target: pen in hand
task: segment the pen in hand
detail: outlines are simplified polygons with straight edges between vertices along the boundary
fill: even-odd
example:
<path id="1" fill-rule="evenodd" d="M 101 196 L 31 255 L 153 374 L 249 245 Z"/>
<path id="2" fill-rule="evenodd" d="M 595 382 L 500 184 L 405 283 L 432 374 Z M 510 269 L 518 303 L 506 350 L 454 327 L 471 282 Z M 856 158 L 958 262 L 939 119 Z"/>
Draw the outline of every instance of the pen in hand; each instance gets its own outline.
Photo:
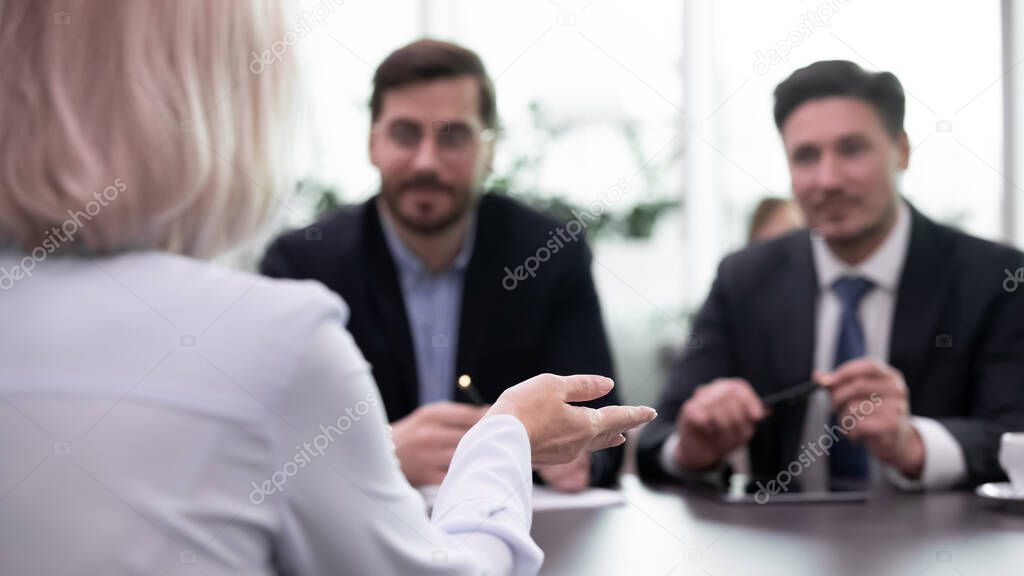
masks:
<path id="1" fill-rule="evenodd" d="M 458 380 L 458 386 L 470 399 L 475 406 L 484 406 L 485 404 L 478 390 L 472 385 L 472 381 L 469 375 L 461 375 Z"/>
<path id="2" fill-rule="evenodd" d="M 772 409 L 780 406 L 794 404 L 805 399 L 815 391 L 821 388 L 821 384 L 816 380 L 812 380 L 766 395 L 761 399 L 766 408 Z"/>

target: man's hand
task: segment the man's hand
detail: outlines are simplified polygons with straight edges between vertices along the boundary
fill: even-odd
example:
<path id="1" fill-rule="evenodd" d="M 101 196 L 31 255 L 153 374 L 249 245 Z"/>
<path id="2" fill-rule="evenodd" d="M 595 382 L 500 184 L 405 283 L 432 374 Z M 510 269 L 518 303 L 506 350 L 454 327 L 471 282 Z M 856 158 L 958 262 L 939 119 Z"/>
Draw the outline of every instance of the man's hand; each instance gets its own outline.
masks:
<path id="1" fill-rule="evenodd" d="M 597 409 L 567 404 L 571 402 L 583 402 L 599 398 L 611 391 L 614 384 L 608 377 L 586 375 L 563 376 L 541 374 L 505 390 L 491 408 L 487 415 L 509 414 L 521 421 L 528 433 L 534 466 L 568 463 L 586 452 L 620 445 L 625 442 L 624 432 L 654 419 L 657 413 L 649 407 L 631 406 L 607 406 Z"/>
<path id="2" fill-rule="evenodd" d="M 590 451 L 584 451 L 574 460 L 565 464 L 559 464 L 537 467 L 536 472 L 550 488 L 563 492 L 579 492 L 584 490 L 589 486 L 590 478 Z"/>
<path id="3" fill-rule="evenodd" d="M 909 392 L 901 373 L 889 365 L 870 358 L 858 358 L 845 363 L 831 373 L 816 374 L 816 379 L 831 392 L 833 409 L 840 424 L 851 422 L 850 415 L 857 423 L 848 429 L 849 438 L 864 441 L 872 454 L 910 478 L 919 478 L 924 466 L 924 446 L 920 436 L 909 420 Z"/>
<path id="4" fill-rule="evenodd" d="M 412 486 L 435 485 L 440 484 L 445 476 L 456 448 L 463 435 L 484 416 L 488 408 L 450 402 L 438 402 L 425 405 L 392 424 L 392 437 L 402 471 Z"/>
<path id="5" fill-rule="evenodd" d="M 680 439 L 675 458 L 682 467 L 692 470 L 702 470 L 715 465 L 733 450 L 747 443 L 753 435 L 755 425 L 767 415 L 767 411 L 749 383 L 741 379 L 719 379 L 698 388 L 690 399 L 681 406 L 677 421 L 677 428 Z"/>

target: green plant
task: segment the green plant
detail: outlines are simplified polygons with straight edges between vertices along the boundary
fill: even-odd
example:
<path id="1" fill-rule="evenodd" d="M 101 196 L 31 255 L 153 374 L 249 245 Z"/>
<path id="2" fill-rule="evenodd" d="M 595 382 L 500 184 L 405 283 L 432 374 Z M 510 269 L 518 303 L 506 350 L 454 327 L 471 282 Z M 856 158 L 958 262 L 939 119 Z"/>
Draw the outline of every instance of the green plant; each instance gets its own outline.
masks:
<path id="1" fill-rule="evenodd" d="M 652 158 L 644 147 L 637 124 L 629 119 L 614 124 L 628 146 L 642 184 L 641 198 L 632 202 L 624 210 L 602 212 L 598 219 L 588 226 L 588 236 L 595 238 L 612 235 L 633 239 L 649 238 L 658 220 L 671 211 L 683 207 L 679 196 L 666 191 L 665 176 L 681 157 L 681 149 L 677 147 L 660 158 Z M 554 121 L 540 104 L 534 100 L 529 106 L 532 125 L 540 137 L 524 152 L 514 156 L 504 172 L 492 176 L 488 187 L 497 193 L 513 196 L 561 220 L 570 220 L 577 213 L 587 210 L 586 206 L 576 204 L 562 192 L 541 188 L 539 174 L 554 144 L 582 126 L 569 121 Z"/>
<path id="2" fill-rule="evenodd" d="M 667 190 L 666 175 L 678 164 L 682 151 L 678 146 L 663 154 L 655 154 L 653 158 L 643 145 L 636 121 L 624 120 L 613 124 L 627 145 L 636 168 L 641 184 L 638 194 L 630 194 L 635 199 L 622 210 L 602 212 L 588 227 L 588 235 L 591 239 L 609 236 L 618 236 L 633 239 L 649 238 L 658 220 L 667 213 L 683 207 L 678 195 Z M 565 137 L 584 126 L 571 121 L 553 119 L 539 102 L 533 101 L 529 106 L 531 121 L 537 137 L 524 152 L 512 155 L 508 168 L 501 173 L 492 175 L 487 182 L 487 188 L 494 193 L 510 195 L 563 221 L 571 220 L 589 208 L 569 200 L 564 192 L 542 188 L 539 175 L 553 145 Z M 336 209 L 346 202 L 338 189 L 306 177 L 299 181 L 296 192 L 299 199 L 310 205 L 314 218 Z"/>

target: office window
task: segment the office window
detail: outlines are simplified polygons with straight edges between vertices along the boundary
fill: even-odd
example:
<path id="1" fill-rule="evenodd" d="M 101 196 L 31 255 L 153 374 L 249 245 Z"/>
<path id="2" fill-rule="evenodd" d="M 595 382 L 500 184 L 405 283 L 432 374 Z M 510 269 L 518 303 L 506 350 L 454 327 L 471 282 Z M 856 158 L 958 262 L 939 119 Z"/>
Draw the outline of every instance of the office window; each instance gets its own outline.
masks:
<path id="1" fill-rule="evenodd" d="M 658 370 L 662 349 L 677 349 L 686 344 L 690 317 L 705 297 L 719 258 L 743 245 L 751 209 L 765 195 L 790 196 L 786 164 L 771 116 L 772 89 L 794 69 L 820 59 L 850 59 L 867 68 L 894 71 L 908 92 L 906 126 L 914 151 L 902 187 L 910 201 L 931 217 L 993 240 L 1002 237 L 1004 204 L 1003 81 L 1020 81 L 1020 70 L 1008 76 L 1002 59 L 1001 14 L 998 0 L 971 3 L 867 0 L 686 2 L 593 0 L 538 0 L 510 3 L 493 0 L 391 0 L 380 2 L 344 2 L 298 46 L 305 69 L 309 104 L 305 137 L 296 145 L 303 176 L 352 203 L 375 193 L 378 179 L 366 155 L 371 71 L 391 50 L 424 35 L 457 41 L 480 53 L 496 82 L 502 130 L 495 161 L 496 179 L 512 193 L 542 205 L 589 207 L 597 200 L 612 219 L 591 235 L 595 274 L 623 385 L 631 401 L 651 401 L 665 376 Z M 601 193 L 627 182 L 628 193 L 604 202 Z M 294 201 L 295 214 L 307 214 L 314 208 L 308 196 Z M 307 11 L 317 2 L 298 2 Z M 1017 113 L 1018 134 L 1024 120 Z"/>

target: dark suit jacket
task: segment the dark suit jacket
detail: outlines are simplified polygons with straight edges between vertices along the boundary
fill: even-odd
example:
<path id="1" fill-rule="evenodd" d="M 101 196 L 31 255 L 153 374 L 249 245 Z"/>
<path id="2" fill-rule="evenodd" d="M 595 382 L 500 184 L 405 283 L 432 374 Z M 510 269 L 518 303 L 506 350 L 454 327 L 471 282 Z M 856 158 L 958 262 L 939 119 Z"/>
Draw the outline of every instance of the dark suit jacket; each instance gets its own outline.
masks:
<path id="1" fill-rule="evenodd" d="M 1024 287 L 1012 293 L 1003 288 L 1007 268 L 1013 272 L 1024 265 L 1024 255 L 1012 248 L 987 242 L 935 223 L 912 208 L 911 238 L 894 311 L 889 363 L 902 372 L 909 388 L 911 413 L 936 419 L 952 433 L 963 449 L 970 485 L 1005 478 L 997 460 L 1001 432 L 1024 429 Z M 661 417 L 643 431 L 638 452 L 639 473 L 648 480 L 670 481 L 659 462 L 660 447 L 673 431 L 679 409 L 699 385 L 721 377 L 743 377 L 762 395 L 808 380 L 812 371 L 815 338 L 817 283 L 808 230 L 802 230 L 730 255 L 721 262 L 712 290 L 696 320 L 694 334 L 701 338 L 700 346 L 688 349 L 675 368 L 657 406 Z M 773 477 L 796 458 L 807 404 L 803 403 L 779 409 L 758 426 L 749 446 L 753 474 Z"/>
<path id="2" fill-rule="evenodd" d="M 458 339 L 456 375 L 468 374 L 486 402 L 494 402 L 504 389 L 540 373 L 571 374 L 586 373 L 613 376 L 612 362 L 591 272 L 591 253 L 583 240 L 565 244 L 535 271 L 537 276 L 516 282 L 507 279 L 506 267 L 513 271 L 546 244 L 563 224 L 502 195 L 483 194 L 478 205 L 475 245 L 466 271 Z M 391 422 L 403 418 L 418 407 L 418 384 L 413 344 L 396 268 L 384 237 L 375 198 L 363 204 L 340 209 L 310 227 L 284 234 L 271 245 L 260 268 L 268 276 L 318 280 L 342 296 L 351 310 L 348 328 L 372 368 Z M 592 485 L 607 485 L 615 481 L 623 456 L 622 447 L 596 452 L 592 458 Z M 596 407 L 617 403 L 615 392 L 586 405 Z M 470 402 L 452 381 L 455 401 Z"/>

